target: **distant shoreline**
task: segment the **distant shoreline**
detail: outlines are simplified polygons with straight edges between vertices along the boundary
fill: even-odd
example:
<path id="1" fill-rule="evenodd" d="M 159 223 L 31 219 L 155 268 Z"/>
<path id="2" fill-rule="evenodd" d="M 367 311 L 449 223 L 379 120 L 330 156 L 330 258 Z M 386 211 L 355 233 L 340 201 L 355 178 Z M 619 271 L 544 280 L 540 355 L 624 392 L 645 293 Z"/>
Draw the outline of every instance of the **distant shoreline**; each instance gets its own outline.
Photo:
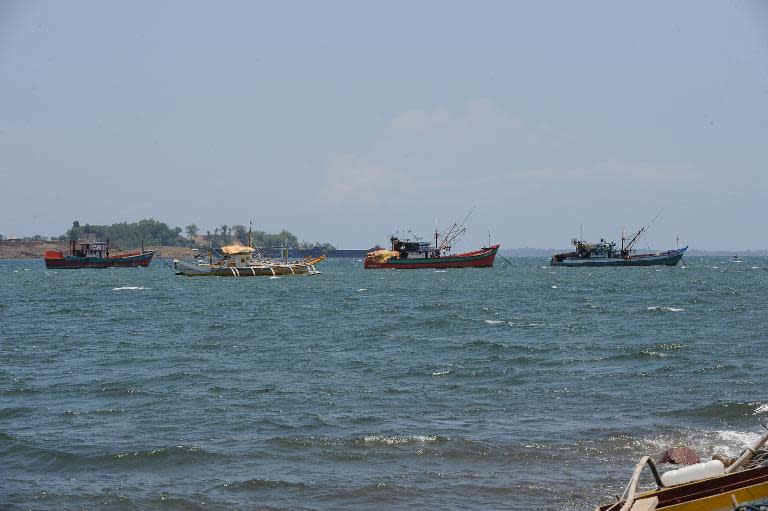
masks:
<path id="1" fill-rule="evenodd" d="M 42 258 L 46 250 L 59 250 L 64 252 L 68 251 L 68 241 L 0 240 L 0 259 L 35 259 Z M 363 249 L 333 250 L 325 252 L 319 249 L 303 250 L 295 250 L 291 249 L 288 256 L 292 258 L 303 257 L 315 257 L 322 254 L 330 258 L 362 258 L 371 249 Z M 736 255 L 743 257 L 768 257 L 768 250 L 709 250 L 689 249 L 685 255 L 691 257 L 700 256 L 723 257 L 730 257 Z M 508 257 L 536 257 L 547 258 L 556 253 L 569 251 L 568 249 L 546 248 L 502 248 L 498 254 Z M 159 257 L 181 259 L 194 257 L 204 251 L 194 252 L 190 247 L 176 246 L 145 246 L 146 249 L 158 251 Z M 139 247 L 130 247 L 126 250 L 134 249 Z"/>
<path id="2" fill-rule="evenodd" d="M 65 253 L 69 250 L 68 241 L 1 240 L 0 241 L 0 259 L 42 259 L 47 250 L 57 250 Z M 160 245 L 147 245 L 144 249 L 157 251 L 157 256 L 167 259 L 189 259 L 206 254 L 205 250 L 193 251 L 192 247 Z M 288 254 L 290 258 L 313 257 L 324 255 L 330 257 L 353 258 L 362 258 L 370 249 L 350 250 L 338 250 L 324 251 L 320 249 L 296 250 L 291 249 Z M 127 247 L 125 251 L 135 250 L 140 247 Z"/>

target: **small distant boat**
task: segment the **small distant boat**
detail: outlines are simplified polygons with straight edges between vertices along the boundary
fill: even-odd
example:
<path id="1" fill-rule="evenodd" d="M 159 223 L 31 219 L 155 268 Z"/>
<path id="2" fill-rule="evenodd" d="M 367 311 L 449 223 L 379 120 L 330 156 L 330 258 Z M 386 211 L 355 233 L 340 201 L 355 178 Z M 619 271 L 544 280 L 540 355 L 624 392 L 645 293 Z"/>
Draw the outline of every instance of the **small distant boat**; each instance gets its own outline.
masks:
<path id="1" fill-rule="evenodd" d="M 52 269 L 106 268 L 115 267 L 148 267 L 156 251 L 142 249 L 138 251 L 124 253 L 111 253 L 110 249 L 109 240 L 105 242 L 94 241 L 90 242 L 83 242 L 71 240 L 69 244 L 69 254 L 65 254 L 61 251 L 55 250 L 45 252 L 44 259 L 47 268 Z"/>
<path id="2" fill-rule="evenodd" d="M 622 236 L 622 244 L 618 250 L 615 242 L 608 242 L 602 239 L 597 243 L 591 243 L 573 238 L 572 243 L 576 249 L 572 252 L 554 254 L 549 261 L 552 266 L 582 267 L 603 266 L 640 266 L 661 265 L 674 266 L 680 261 L 688 247 L 652 253 L 637 253 L 632 249 L 639 237 L 645 230 L 645 226 L 633 235 L 629 242 L 625 244 L 626 238 Z"/>
<path id="3" fill-rule="evenodd" d="M 282 261 L 263 258 L 254 258 L 255 248 L 238 244 L 234 245 L 224 246 L 219 249 L 220 256 L 215 259 L 210 254 L 208 262 L 202 260 L 192 261 L 174 260 L 173 266 L 178 275 L 196 276 L 239 277 L 268 276 L 313 275 L 321 274 L 314 266 L 327 258 L 323 256 L 312 259 L 297 261 L 288 261 L 288 249 L 283 250 L 284 257 Z"/>
<path id="4" fill-rule="evenodd" d="M 595 511 L 732 511 L 742 504 L 768 497 L 768 451 L 760 448 L 768 441 L 768 431 L 733 461 L 716 455 L 711 461 L 686 466 L 665 472 L 660 476 L 656 466 L 648 456 L 643 456 L 635 468 L 633 475 L 622 496 L 614 503 L 597 507 Z M 655 489 L 637 492 L 641 472 L 646 466 L 650 469 L 656 485 Z"/>

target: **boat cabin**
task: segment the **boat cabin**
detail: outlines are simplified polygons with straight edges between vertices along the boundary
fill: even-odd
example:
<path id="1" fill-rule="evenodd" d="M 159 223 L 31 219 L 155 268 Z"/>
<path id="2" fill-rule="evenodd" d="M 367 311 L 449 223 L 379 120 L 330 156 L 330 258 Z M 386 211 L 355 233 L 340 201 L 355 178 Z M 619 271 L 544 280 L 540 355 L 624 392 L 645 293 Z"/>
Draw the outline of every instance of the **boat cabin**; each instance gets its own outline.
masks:
<path id="1" fill-rule="evenodd" d="M 616 252 L 616 242 L 608 242 L 601 238 L 600 242 L 596 243 L 588 243 L 584 241 L 576 240 L 574 242 L 577 257 L 584 258 L 589 258 L 593 257 L 600 258 L 612 258 Z"/>
<path id="2" fill-rule="evenodd" d="M 109 257 L 109 242 L 79 242 L 75 240 L 70 240 L 70 255 L 77 257 L 92 257 L 105 258 Z"/>
<path id="3" fill-rule="evenodd" d="M 221 262 L 222 265 L 229 267 L 241 268 L 248 267 L 252 260 L 252 253 L 256 250 L 253 248 L 248 246 L 238 245 L 221 246 L 220 251 L 224 254 L 224 258 Z"/>
<path id="4" fill-rule="evenodd" d="M 425 242 L 405 240 L 401 240 L 395 237 L 390 238 L 391 244 L 391 250 L 399 253 L 398 259 L 420 259 L 440 257 L 440 253 L 430 242 Z"/>

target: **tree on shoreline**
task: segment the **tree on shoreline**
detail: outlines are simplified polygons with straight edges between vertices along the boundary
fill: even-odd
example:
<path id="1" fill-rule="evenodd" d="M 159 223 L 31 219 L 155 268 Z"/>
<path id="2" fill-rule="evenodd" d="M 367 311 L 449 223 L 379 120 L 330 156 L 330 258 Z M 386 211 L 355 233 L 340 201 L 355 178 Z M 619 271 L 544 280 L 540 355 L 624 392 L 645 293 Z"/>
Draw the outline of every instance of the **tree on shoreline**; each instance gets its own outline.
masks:
<path id="1" fill-rule="evenodd" d="M 194 239 L 199 231 L 199 229 L 197 225 L 193 223 L 191 224 L 190 224 L 185 227 L 185 231 L 187 235 L 190 239 Z"/>

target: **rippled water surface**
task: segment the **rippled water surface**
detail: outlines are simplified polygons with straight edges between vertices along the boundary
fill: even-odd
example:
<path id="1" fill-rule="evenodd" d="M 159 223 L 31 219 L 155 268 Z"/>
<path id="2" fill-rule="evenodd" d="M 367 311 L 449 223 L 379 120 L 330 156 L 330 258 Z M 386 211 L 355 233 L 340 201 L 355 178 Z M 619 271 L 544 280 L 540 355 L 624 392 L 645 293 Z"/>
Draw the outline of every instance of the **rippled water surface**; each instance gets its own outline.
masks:
<path id="1" fill-rule="evenodd" d="M 729 260 L 692 257 L 678 267 L 551 269 L 544 259 L 516 259 L 489 270 L 363 270 L 358 260 L 332 260 L 322 264 L 323 275 L 312 277 L 194 279 L 178 276 L 158 262 L 148 269 L 46 271 L 41 261 L 0 261 L 0 509 L 176 509 L 180 510 L 301 509 L 590 509 L 620 493 L 638 458 L 679 443 L 695 447 L 704 457 L 716 452 L 738 453 L 768 417 L 766 343 L 768 335 L 768 259 Z"/>

